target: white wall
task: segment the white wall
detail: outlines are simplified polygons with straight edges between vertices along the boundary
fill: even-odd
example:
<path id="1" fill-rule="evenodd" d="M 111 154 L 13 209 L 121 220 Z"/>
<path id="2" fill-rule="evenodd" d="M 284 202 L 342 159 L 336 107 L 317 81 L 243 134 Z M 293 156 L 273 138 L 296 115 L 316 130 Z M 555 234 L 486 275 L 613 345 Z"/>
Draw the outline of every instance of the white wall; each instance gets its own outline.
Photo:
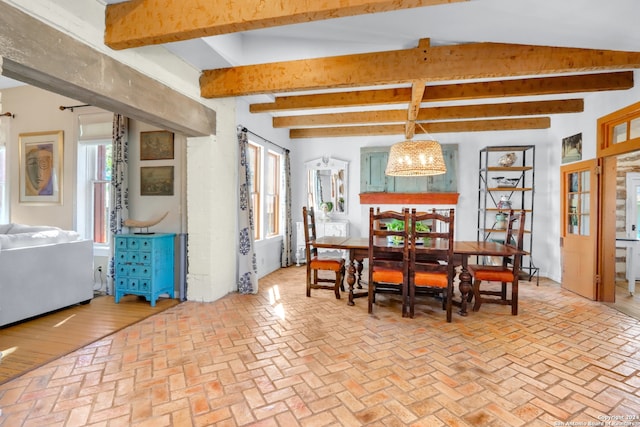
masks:
<path id="1" fill-rule="evenodd" d="M 59 110 L 59 105 L 78 105 L 77 101 L 28 86 L 24 86 L 16 88 L 2 90 L 3 109 L 13 113 L 16 118 L 11 119 L 9 136 L 6 153 L 10 210 L 9 221 L 18 223 L 51 225 L 66 229 L 74 229 L 74 202 L 76 170 L 75 166 L 76 152 L 74 143 L 76 132 L 73 113 Z M 20 180 L 19 167 L 19 136 L 23 133 L 54 131 L 62 130 L 64 135 L 63 154 L 62 203 L 45 205 L 23 204 L 19 202 L 19 184 Z"/>
<path id="2" fill-rule="evenodd" d="M 129 125 L 129 218 L 140 220 L 149 220 L 160 216 L 167 212 L 168 216 L 150 230 L 156 232 L 186 233 L 186 179 L 185 175 L 186 151 L 186 138 L 179 134 L 174 134 L 174 159 L 140 161 L 140 132 L 160 130 L 158 128 L 138 121 L 130 120 Z M 142 196 L 140 188 L 140 167 L 174 166 L 174 194 L 165 196 Z M 132 228 L 131 232 L 138 231 Z"/>
<path id="3" fill-rule="evenodd" d="M 235 101 L 231 99 L 218 100 L 215 110 L 217 114 L 217 130 L 215 136 L 187 139 L 187 221 L 189 233 L 189 267 L 187 299 L 197 301 L 214 301 L 229 293 L 237 290 L 236 266 L 237 234 L 237 160 L 238 156 L 235 117 Z"/>

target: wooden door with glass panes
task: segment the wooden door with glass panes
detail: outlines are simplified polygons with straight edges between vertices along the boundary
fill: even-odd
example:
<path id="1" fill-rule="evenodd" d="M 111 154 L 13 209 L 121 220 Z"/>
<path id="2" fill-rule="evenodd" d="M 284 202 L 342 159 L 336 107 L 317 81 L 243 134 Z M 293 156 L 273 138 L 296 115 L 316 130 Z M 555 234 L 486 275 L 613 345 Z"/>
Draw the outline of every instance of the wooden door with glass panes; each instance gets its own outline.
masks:
<path id="1" fill-rule="evenodd" d="M 561 229 L 562 287 L 592 300 L 596 300 L 597 278 L 597 210 L 596 206 L 598 184 L 596 170 L 597 163 L 595 159 L 570 164 L 561 167 Z"/>

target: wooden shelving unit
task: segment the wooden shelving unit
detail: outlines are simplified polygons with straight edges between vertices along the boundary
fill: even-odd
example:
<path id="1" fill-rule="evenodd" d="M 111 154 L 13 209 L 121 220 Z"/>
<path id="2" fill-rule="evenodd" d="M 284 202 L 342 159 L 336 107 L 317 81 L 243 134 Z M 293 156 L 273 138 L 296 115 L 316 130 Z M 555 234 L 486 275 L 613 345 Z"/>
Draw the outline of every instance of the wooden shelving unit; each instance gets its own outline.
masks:
<path id="1" fill-rule="evenodd" d="M 477 240 L 489 240 L 504 241 L 506 230 L 498 227 L 499 223 L 496 219 L 497 213 L 509 211 L 500 207 L 500 200 L 505 196 L 510 203 L 513 210 L 526 210 L 524 249 L 529 253 L 522 259 L 522 276 L 530 280 L 540 272 L 533 262 L 533 229 L 535 182 L 535 145 L 518 145 L 516 146 L 491 146 L 483 148 L 479 154 L 478 222 L 477 227 Z M 517 158 L 511 166 L 500 166 L 499 159 L 509 153 L 514 153 Z M 515 186 L 500 186 L 494 181 L 500 177 L 511 179 L 515 182 Z"/>

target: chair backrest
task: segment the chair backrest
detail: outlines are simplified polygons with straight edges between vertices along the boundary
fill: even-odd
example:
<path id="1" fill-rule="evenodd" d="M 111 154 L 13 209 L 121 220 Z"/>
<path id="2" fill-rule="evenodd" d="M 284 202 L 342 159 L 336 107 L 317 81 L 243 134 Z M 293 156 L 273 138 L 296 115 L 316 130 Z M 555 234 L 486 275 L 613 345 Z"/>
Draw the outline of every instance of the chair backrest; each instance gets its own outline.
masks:
<path id="1" fill-rule="evenodd" d="M 524 210 L 517 212 L 510 210 L 509 215 L 506 235 L 505 238 L 505 244 L 522 251 L 524 246 L 523 239 L 525 228 L 526 213 Z M 513 259 L 509 258 L 505 258 L 503 264 L 505 267 L 509 264 L 514 265 L 514 269 L 519 269 L 521 263 L 522 253 L 513 257 Z"/>
<path id="2" fill-rule="evenodd" d="M 416 272 L 447 273 L 452 281 L 454 274 L 453 250 L 454 238 L 455 210 L 441 211 L 417 212 L 412 208 L 410 219 L 410 235 L 411 247 L 409 267 L 412 275 Z"/>
<path id="3" fill-rule="evenodd" d="M 409 257 L 409 233 L 408 229 L 409 217 L 409 209 L 406 208 L 401 212 L 388 211 L 380 212 L 379 208 L 375 214 L 372 206 L 370 209 L 369 232 L 369 266 L 370 274 L 375 266 L 396 270 L 401 270 L 406 273 Z M 403 223 L 402 229 L 397 229 L 389 226 L 393 220 Z M 382 222 L 387 222 L 387 227 L 383 229 L 378 226 Z"/>
<path id="4" fill-rule="evenodd" d="M 312 258 L 317 256 L 318 249 L 313 245 L 316 239 L 316 230 L 315 215 L 313 207 L 306 208 L 306 206 L 302 208 L 302 212 L 304 224 L 305 243 L 305 247 L 307 263 L 308 264 Z"/>
<path id="5" fill-rule="evenodd" d="M 509 213 L 505 244 L 515 247 L 521 250 L 523 249 L 523 237 L 524 233 L 525 225 L 526 214 L 524 210 L 517 212 L 510 210 Z"/>

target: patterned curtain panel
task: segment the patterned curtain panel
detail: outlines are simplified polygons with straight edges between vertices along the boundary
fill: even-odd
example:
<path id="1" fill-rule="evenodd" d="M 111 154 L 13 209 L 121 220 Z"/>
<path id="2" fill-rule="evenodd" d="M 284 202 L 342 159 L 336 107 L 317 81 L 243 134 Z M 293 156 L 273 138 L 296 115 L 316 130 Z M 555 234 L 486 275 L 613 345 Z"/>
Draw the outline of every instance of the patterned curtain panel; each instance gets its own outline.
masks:
<path id="1" fill-rule="evenodd" d="M 115 114 L 113 119 L 112 150 L 113 163 L 112 168 L 111 195 L 110 228 L 113 242 L 113 235 L 122 233 L 124 228 L 123 223 L 128 217 L 128 119 L 121 115 Z M 109 274 L 111 278 L 115 277 L 114 248 L 112 243 L 109 264 Z"/>
<path id="2" fill-rule="evenodd" d="M 257 265 L 254 248 L 254 222 L 252 201 L 250 192 L 251 186 L 251 179 L 247 155 L 248 145 L 247 130 L 241 127 L 238 127 L 237 135 L 239 147 L 239 180 L 238 228 L 239 232 L 238 239 L 238 291 L 243 294 L 258 293 Z"/>
<path id="3" fill-rule="evenodd" d="M 285 185 L 285 218 L 283 234 L 283 241 L 281 257 L 281 267 L 287 267 L 293 264 L 292 243 L 292 225 L 291 202 L 291 183 L 290 160 L 289 150 L 285 150 L 284 158 L 283 177 L 283 181 Z"/>

